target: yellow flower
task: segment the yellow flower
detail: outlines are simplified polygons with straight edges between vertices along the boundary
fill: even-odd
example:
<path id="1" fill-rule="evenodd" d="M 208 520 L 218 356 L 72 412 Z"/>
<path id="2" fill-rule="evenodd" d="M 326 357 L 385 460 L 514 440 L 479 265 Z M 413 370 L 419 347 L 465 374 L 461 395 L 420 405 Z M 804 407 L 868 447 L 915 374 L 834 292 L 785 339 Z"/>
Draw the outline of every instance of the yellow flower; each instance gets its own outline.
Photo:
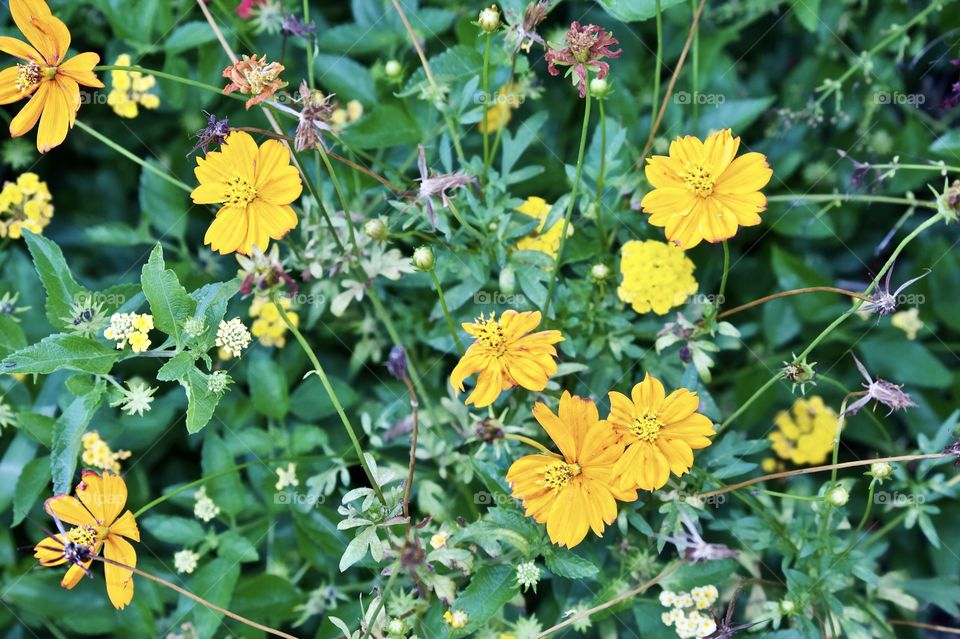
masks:
<path id="1" fill-rule="evenodd" d="M 135 71 L 111 70 L 111 77 L 112 89 L 108 95 L 107 102 L 120 117 L 129 118 L 135 118 L 139 113 L 138 105 L 148 109 L 155 109 L 159 107 L 159 98 L 154 94 L 148 92 L 157 84 L 154 76 Z M 127 54 L 120 54 L 114 64 L 118 66 L 131 66 L 131 57 Z"/>
<path id="2" fill-rule="evenodd" d="M 55 516 L 64 523 L 75 526 L 66 531 L 66 538 L 92 556 L 99 554 L 102 547 L 106 558 L 131 567 L 136 567 L 137 558 L 134 548 L 127 540 L 140 541 L 139 531 L 133 514 L 128 510 L 120 514 L 126 504 L 127 488 L 122 477 L 105 470 L 102 475 L 93 471 L 85 470 L 75 492 L 78 497 L 62 494 L 47 499 L 44 506 L 47 513 Z M 108 597 L 115 608 L 122 609 L 132 601 L 134 591 L 133 572 L 114 564 L 103 562 Z M 34 547 L 34 557 L 45 567 L 61 565 L 68 561 L 64 555 L 64 535 L 56 534 L 46 538 Z M 61 581 L 62 588 L 73 589 L 84 575 L 84 568 L 89 569 L 92 559 L 83 562 L 83 569 L 77 564 L 72 564 Z"/>
<path id="3" fill-rule="evenodd" d="M 789 411 L 782 411 L 777 414 L 774 421 L 777 429 L 768 436 L 772 444 L 773 451 L 781 458 L 792 462 L 797 465 L 816 465 L 824 463 L 832 450 L 838 422 L 838 414 L 825 404 L 822 398 L 818 396 L 797 399 Z"/>
<path id="4" fill-rule="evenodd" d="M 637 313 L 647 313 L 651 311 L 663 316 L 673 307 L 682 305 L 688 297 L 697 291 L 698 286 L 693 274 L 694 264 L 679 247 L 654 240 L 631 240 L 624 244 L 621 250 L 621 264 L 622 282 L 617 291 L 619 299 L 630 304 Z"/>
<path id="5" fill-rule="evenodd" d="M 279 240 L 297 225 L 297 217 L 290 204 L 298 198 L 303 190 L 299 172 L 291 165 L 289 151 L 277 140 L 268 140 L 258 148 L 252 136 L 242 131 L 234 131 L 228 135 L 220 149 L 197 158 L 195 173 L 200 185 L 192 192 L 193 202 L 199 204 L 222 204 L 203 241 L 222 254 L 237 252 L 249 255 L 256 246 L 263 252 L 267 251 L 270 239 Z"/>
<path id="6" fill-rule="evenodd" d="M 536 403 L 532 413 L 562 453 L 562 457 L 542 454 L 527 455 L 513 462 L 505 478 L 513 489 L 512 496 L 521 500 L 526 514 L 539 523 L 546 523 L 547 534 L 554 544 L 571 547 L 580 543 L 591 528 L 597 536 L 601 536 L 605 526 L 613 523 L 617 514 L 616 500 L 633 502 L 637 496 L 634 489 L 617 487 L 615 465 L 625 449 L 606 421 L 600 420 L 596 406 L 591 400 L 573 396 L 565 391 L 561 397 L 557 416 L 543 403 Z"/>
<path id="7" fill-rule="evenodd" d="M 91 431 L 83 434 L 81 441 L 83 447 L 82 460 L 85 465 L 118 473 L 122 472 L 120 461 L 127 459 L 131 456 L 131 452 L 126 450 L 113 451 L 109 446 L 99 435 L 97 431 Z"/>
<path id="8" fill-rule="evenodd" d="M 916 307 L 911 309 L 894 313 L 891 317 L 891 322 L 893 326 L 905 332 L 907 339 L 911 341 L 915 340 L 919 332 L 925 325 L 923 321 L 919 319 L 919 311 Z"/>
<path id="9" fill-rule="evenodd" d="M 468 624 L 468 616 L 466 612 L 459 610 L 447 610 L 443 616 L 444 621 L 452 628 L 457 629 L 462 629 Z"/>
<path id="10" fill-rule="evenodd" d="M 487 133 L 495 133 L 508 124 L 512 118 L 512 111 L 518 108 L 522 102 L 522 98 L 520 94 L 521 88 L 515 82 L 503 86 L 497 93 L 491 106 L 487 107 Z M 485 132 L 483 119 L 477 125 L 481 133 Z"/>
<path id="11" fill-rule="evenodd" d="M 124 349 L 128 342 L 134 352 L 145 352 L 151 344 L 147 333 L 154 328 L 153 317 L 149 314 L 123 313 L 114 313 L 110 319 L 110 325 L 104 331 L 104 337 L 116 342 L 117 349 Z"/>
<path id="12" fill-rule="evenodd" d="M 97 53 L 86 52 L 65 60 L 71 41 L 71 35 L 66 25 L 52 14 L 44 0 L 8 0 L 13 21 L 30 44 L 5 36 L 0 37 L 0 50 L 25 61 L 0 72 L 0 104 L 9 104 L 30 96 L 29 101 L 10 123 L 9 129 L 12 137 L 19 137 L 32 130 L 39 120 L 37 147 L 42 154 L 61 144 L 74 123 L 81 103 L 79 85 L 102 88 L 103 84 L 92 71 L 100 59 Z"/>
<path id="13" fill-rule="evenodd" d="M 51 195 L 45 182 L 41 181 L 35 173 L 28 172 L 20 175 L 15 182 L 6 182 L 0 192 L 0 238 L 21 239 L 24 227 L 34 233 L 42 233 L 43 229 L 49 224 L 54 212 Z"/>
<path id="14" fill-rule="evenodd" d="M 611 412 L 607 420 L 627 448 L 614 467 L 614 474 L 619 477 L 621 488 L 638 488 L 651 491 L 665 486 L 671 472 L 680 477 L 689 470 L 694 461 L 693 450 L 705 448 L 712 443 L 707 437 L 715 434 L 711 420 L 698 412 L 699 400 L 696 394 L 683 387 L 666 396 L 662 382 L 647 374 L 642 382 L 634 386 L 630 398 L 618 392 L 610 392 Z"/>
<path id="15" fill-rule="evenodd" d="M 555 344 L 564 340 L 559 330 L 549 330 L 530 334 L 541 322 L 541 312 L 519 312 L 507 309 L 497 321 L 492 311 L 488 320 L 481 316 L 473 323 L 462 323 L 463 329 L 477 340 L 468 349 L 450 375 L 450 384 L 460 391 L 464 391 L 464 379 L 479 372 L 475 388 L 464 402 L 480 408 L 492 404 L 502 392 L 518 385 L 528 390 L 539 391 L 545 389 L 548 379 L 557 372 Z"/>
<path id="16" fill-rule="evenodd" d="M 263 346 L 274 346 L 281 348 L 285 346 L 288 327 L 281 317 L 276 305 L 268 297 L 256 296 L 251 304 L 249 315 L 255 319 L 251 327 L 251 332 Z M 294 327 L 299 325 L 299 316 L 295 311 L 291 310 L 292 304 L 288 298 L 280 298 L 280 305 L 285 311 Z"/>
<path id="17" fill-rule="evenodd" d="M 540 251 L 549 255 L 555 257 L 559 247 L 563 221 L 558 219 L 549 229 L 544 230 L 551 207 L 543 198 L 533 196 L 527 199 L 525 203 L 515 210 L 520 213 L 540 220 L 540 224 L 532 234 L 520 240 L 515 247 L 519 250 L 529 250 Z M 567 230 L 567 237 L 573 236 L 574 228 L 570 223 Z"/>
<path id="18" fill-rule="evenodd" d="M 671 143 L 668 156 L 652 156 L 645 169 L 647 179 L 654 189 L 644 197 L 641 204 L 644 212 L 651 214 L 649 221 L 652 225 L 665 228 L 666 237 L 684 249 L 692 248 L 705 239 L 714 243 L 733 237 L 740 226 L 754 226 L 760 223 L 759 213 L 766 209 L 766 197 L 758 191 L 769 182 L 772 172 L 764 155 L 755 152 L 747 153 L 735 159 L 740 143 L 740 137 L 734 138 L 728 128 L 712 134 L 705 142 L 693 136 L 679 137 Z"/>

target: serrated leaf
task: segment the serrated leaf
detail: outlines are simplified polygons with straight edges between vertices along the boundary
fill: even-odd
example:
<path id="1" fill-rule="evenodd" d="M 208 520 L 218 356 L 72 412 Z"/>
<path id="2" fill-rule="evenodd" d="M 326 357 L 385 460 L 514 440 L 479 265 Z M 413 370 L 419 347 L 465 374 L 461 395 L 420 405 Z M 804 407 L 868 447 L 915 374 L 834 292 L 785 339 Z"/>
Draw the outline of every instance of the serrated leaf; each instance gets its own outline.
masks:
<path id="1" fill-rule="evenodd" d="M 194 315 L 197 304 L 188 294 L 173 271 L 165 268 L 162 247 L 158 244 L 153 250 L 147 263 L 142 269 L 141 280 L 143 291 L 150 305 L 156 328 L 173 337 L 176 342 L 180 345 L 184 322 Z"/>
<path id="2" fill-rule="evenodd" d="M 558 549 L 545 556 L 545 563 L 547 568 L 556 575 L 570 579 L 581 579 L 590 578 L 596 575 L 599 571 L 598 567 L 588 560 L 575 554 L 574 552 L 563 549 Z"/>
<path id="3" fill-rule="evenodd" d="M 69 493 L 76 467 L 81 445 L 81 437 L 101 404 L 106 384 L 99 379 L 87 393 L 73 400 L 54 425 L 51 452 L 51 470 L 54 494 Z"/>
<path id="4" fill-rule="evenodd" d="M 220 400 L 220 396 L 209 391 L 208 382 L 208 376 L 202 372 L 194 365 L 188 371 L 186 376 L 178 379 L 186 393 L 188 401 L 186 424 L 188 433 L 193 434 L 203 429 L 210 421 Z"/>
<path id="5" fill-rule="evenodd" d="M 515 574 L 515 568 L 510 565 L 489 565 L 481 568 L 473 576 L 469 584 L 455 600 L 454 607 L 468 614 L 468 622 L 464 630 L 470 632 L 481 628 L 509 601 L 516 595 L 519 589 Z"/>
<path id="6" fill-rule="evenodd" d="M 61 369 L 73 370 L 101 375 L 109 373 L 113 365 L 122 355 L 121 351 L 86 337 L 61 333 L 46 337 L 39 342 L 13 353 L 3 360 L 3 372 L 10 374 L 16 373 L 27 374 L 48 374 Z"/>
<path id="7" fill-rule="evenodd" d="M 156 376 L 158 381 L 174 381 L 188 378 L 195 367 L 196 356 L 191 352 L 180 352 L 169 360 L 159 369 Z"/>
<path id="8" fill-rule="evenodd" d="M 49 322 L 58 329 L 66 328 L 65 318 L 69 317 L 73 300 L 89 292 L 75 280 L 58 245 L 46 237 L 24 230 L 23 236 L 31 255 L 36 270 L 46 292 L 45 310 Z"/>

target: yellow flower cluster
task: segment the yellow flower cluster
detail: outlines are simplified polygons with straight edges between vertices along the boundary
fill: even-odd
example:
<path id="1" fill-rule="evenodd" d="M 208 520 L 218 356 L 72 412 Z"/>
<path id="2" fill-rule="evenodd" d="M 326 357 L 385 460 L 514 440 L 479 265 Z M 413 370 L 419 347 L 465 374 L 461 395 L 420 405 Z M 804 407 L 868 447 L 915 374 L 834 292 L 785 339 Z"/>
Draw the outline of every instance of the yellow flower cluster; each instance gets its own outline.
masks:
<path id="1" fill-rule="evenodd" d="M 148 334 L 154 327 L 153 317 L 149 314 L 125 313 L 116 313 L 111 316 L 110 325 L 104 332 L 104 337 L 116 342 L 117 349 L 124 349 L 128 342 L 135 353 L 145 352 L 151 344 Z"/>
<path id="2" fill-rule="evenodd" d="M 486 119 L 487 131 L 484 130 L 484 123 L 482 119 L 478 124 L 478 128 L 481 133 L 495 133 L 508 124 L 512 118 L 512 111 L 520 107 L 521 101 L 521 97 L 517 92 L 517 88 L 515 84 L 508 84 L 501 88 L 494 99 L 494 103 L 487 108 L 486 115 Z"/>
<path id="3" fill-rule="evenodd" d="M 112 70 L 111 75 L 111 90 L 108 95 L 107 102 L 116 114 L 121 117 L 133 119 L 138 116 L 140 106 L 147 109 L 157 109 L 160 104 L 159 96 L 149 91 L 156 86 L 156 77 L 135 71 Z M 114 64 L 118 66 L 131 66 L 131 57 L 127 54 L 120 54 Z"/>
<path id="4" fill-rule="evenodd" d="M 130 458 L 132 452 L 124 450 L 113 451 L 110 447 L 99 435 L 97 431 L 89 431 L 82 436 L 81 441 L 83 447 L 82 460 L 85 465 L 103 470 L 108 470 L 118 474 L 122 471 L 120 461 Z"/>
<path id="5" fill-rule="evenodd" d="M 466 612 L 459 610 L 447 610 L 443 616 L 444 621 L 453 629 L 462 629 L 468 624 L 468 616 Z"/>
<path id="6" fill-rule="evenodd" d="M 824 463 L 832 449 L 838 423 L 838 414 L 825 404 L 822 398 L 818 396 L 797 399 L 789 411 L 780 411 L 774 419 L 777 429 L 769 435 L 773 450 L 780 458 L 790 461 L 797 465 L 816 465 Z"/>
<path id="7" fill-rule="evenodd" d="M 621 251 L 621 266 L 622 282 L 617 291 L 619 299 L 630 304 L 637 313 L 654 312 L 659 315 L 664 315 L 673 307 L 681 305 L 697 290 L 698 286 L 693 274 L 695 266 L 682 249 L 677 246 L 654 240 L 639 241 L 634 239 L 624 244 Z"/>
<path id="8" fill-rule="evenodd" d="M 524 215 L 541 220 L 540 224 L 534 232 L 518 242 L 516 246 L 517 250 L 526 250 L 539 251 L 554 257 L 559 249 L 560 238 L 564 221 L 559 220 L 545 230 L 546 221 L 552 207 L 541 197 L 529 197 L 516 211 Z M 567 231 L 568 238 L 574 234 L 574 226 L 569 223 Z"/>
<path id="9" fill-rule="evenodd" d="M 364 113 L 363 105 L 357 100 L 350 100 L 345 107 L 338 107 L 330 114 L 330 122 L 335 131 L 340 131 L 350 124 L 360 119 Z"/>
<path id="10" fill-rule="evenodd" d="M 40 180 L 37 174 L 29 172 L 20 175 L 15 182 L 5 182 L 0 193 L 0 238 L 21 239 L 23 227 L 35 233 L 42 233 L 43 228 L 47 226 L 54 213 L 52 198 L 46 183 Z"/>
<path id="11" fill-rule="evenodd" d="M 264 346 L 275 346 L 282 349 L 286 342 L 287 326 L 283 320 L 276 305 L 267 297 L 258 296 L 253 299 L 249 312 L 250 317 L 254 319 L 251 329 L 253 336 L 257 338 L 260 344 Z M 294 326 L 299 326 L 299 316 L 295 311 L 291 310 L 292 304 L 288 298 L 280 298 L 280 304 Z"/>
<path id="12" fill-rule="evenodd" d="M 913 341 L 917 338 L 919 331 L 925 327 L 925 323 L 919 318 L 919 311 L 916 307 L 911 309 L 894 313 L 891 317 L 891 324 L 905 333 L 908 340 Z"/>

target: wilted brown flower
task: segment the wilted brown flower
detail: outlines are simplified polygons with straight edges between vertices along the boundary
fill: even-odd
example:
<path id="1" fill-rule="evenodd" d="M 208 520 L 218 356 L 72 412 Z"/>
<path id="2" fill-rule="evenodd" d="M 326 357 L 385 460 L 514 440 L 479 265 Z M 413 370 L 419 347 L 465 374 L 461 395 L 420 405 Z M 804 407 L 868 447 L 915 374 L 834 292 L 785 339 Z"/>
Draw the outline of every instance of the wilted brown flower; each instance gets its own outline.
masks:
<path id="1" fill-rule="evenodd" d="M 897 410 L 918 406 L 912 400 L 908 394 L 902 391 L 902 385 L 897 385 L 882 379 L 873 380 L 863 364 L 854 356 L 855 364 L 867 383 L 862 385 L 866 390 L 863 397 L 847 407 L 845 414 L 854 415 L 871 401 L 875 401 L 889 408 L 890 414 Z"/>
<path id="2" fill-rule="evenodd" d="M 451 200 L 448 190 L 464 188 L 470 184 L 476 182 L 476 178 L 462 173 L 455 173 L 435 175 L 431 175 L 426 162 L 424 146 L 419 144 L 418 155 L 418 165 L 420 176 L 418 180 L 420 184 L 418 198 L 426 208 L 429 218 L 434 229 L 436 228 L 435 198 L 439 197 L 442 208 L 448 208 Z"/>
<path id="3" fill-rule="evenodd" d="M 522 49 L 529 53 L 534 42 L 546 47 L 544 39 L 538 34 L 536 30 L 540 23 L 546 18 L 551 0 L 539 0 L 526 5 L 522 21 L 518 21 L 511 24 L 506 33 L 506 39 L 513 42 L 513 49 L 514 55 Z M 513 11 L 508 9 L 508 14 L 512 17 Z"/>
<path id="4" fill-rule="evenodd" d="M 238 90 L 241 94 L 254 96 L 245 102 L 247 109 L 270 98 L 280 89 L 287 85 L 279 77 L 280 73 L 284 71 L 284 66 L 277 62 L 268 62 L 265 54 L 261 57 L 244 55 L 241 60 L 223 70 L 223 77 L 229 79 L 230 83 L 224 88 L 224 94 L 230 94 Z"/>
<path id="5" fill-rule="evenodd" d="M 566 35 L 566 47 L 548 51 L 545 58 L 548 63 L 548 72 L 557 77 L 560 73 L 556 65 L 569 66 L 568 75 L 573 74 L 573 82 L 579 89 L 579 94 L 582 99 L 586 96 L 588 70 L 596 73 L 598 78 L 604 78 L 609 71 L 609 64 L 602 58 L 620 58 L 622 50 L 613 51 L 610 47 L 620 45 L 611 33 L 596 25 L 581 25 L 578 21 L 573 21 Z"/>
<path id="6" fill-rule="evenodd" d="M 311 90 L 305 80 L 300 84 L 298 103 L 302 106 L 299 115 L 299 123 L 297 127 L 294 142 L 295 148 L 298 152 L 308 149 L 314 149 L 321 145 L 323 132 L 333 132 L 330 122 L 335 106 L 332 95 L 325 95 L 319 91 Z"/>

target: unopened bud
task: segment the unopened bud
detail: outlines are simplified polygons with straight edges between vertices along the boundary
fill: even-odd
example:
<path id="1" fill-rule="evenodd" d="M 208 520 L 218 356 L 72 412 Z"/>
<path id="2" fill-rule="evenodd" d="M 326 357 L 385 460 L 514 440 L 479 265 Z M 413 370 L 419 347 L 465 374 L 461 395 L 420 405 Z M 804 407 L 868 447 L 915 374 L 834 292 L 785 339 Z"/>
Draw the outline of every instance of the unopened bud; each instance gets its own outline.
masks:
<path id="1" fill-rule="evenodd" d="M 592 266 L 590 272 L 591 276 L 595 281 L 600 282 L 606 280 L 610 275 L 610 268 L 606 264 L 598 263 Z"/>
<path id="2" fill-rule="evenodd" d="M 403 69 L 400 63 L 396 60 L 391 59 L 385 63 L 384 70 L 387 77 L 391 79 L 398 79 L 402 74 Z"/>
<path id="3" fill-rule="evenodd" d="M 606 97 L 609 93 L 610 89 L 610 85 L 605 78 L 594 77 L 590 82 L 590 91 L 591 95 L 599 99 Z"/>
<path id="4" fill-rule="evenodd" d="M 789 615 L 795 612 L 796 607 L 793 601 L 789 599 L 785 599 L 780 602 L 780 608 L 783 615 Z"/>
<path id="5" fill-rule="evenodd" d="M 887 479 L 893 473 L 893 466 L 887 462 L 877 462 L 872 464 L 871 465 L 869 474 L 879 480 Z"/>
<path id="6" fill-rule="evenodd" d="M 433 270 L 435 263 L 434 255 L 431 249 L 426 246 L 422 246 L 415 249 L 413 256 L 413 262 L 415 267 L 423 271 L 429 271 Z"/>
<path id="7" fill-rule="evenodd" d="M 364 233 L 371 238 L 378 241 L 383 241 L 387 239 L 389 235 L 389 230 L 382 218 L 373 218 L 364 223 Z"/>
<path id="8" fill-rule="evenodd" d="M 835 486 L 834 488 L 830 489 L 826 495 L 826 501 L 833 506 L 840 507 L 846 505 L 849 500 L 849 492 L 842 486 Z"/>
<path id="9" fill-rule="evenodd" d="M 479 15 L 477 25 L 486 33 L 493 33 L 499 28 L 501 20 L 499 11 L 495 5 L 493 5 L 489 8 L 483 9 Z"/>
<path id="10" fill-rule="evenodd" d="M 499 291 L 505 295 L 512 295 L 516 289 L 516 275 L 514 269 L 508 265 L 500 272 L 499 279 Z"/>

